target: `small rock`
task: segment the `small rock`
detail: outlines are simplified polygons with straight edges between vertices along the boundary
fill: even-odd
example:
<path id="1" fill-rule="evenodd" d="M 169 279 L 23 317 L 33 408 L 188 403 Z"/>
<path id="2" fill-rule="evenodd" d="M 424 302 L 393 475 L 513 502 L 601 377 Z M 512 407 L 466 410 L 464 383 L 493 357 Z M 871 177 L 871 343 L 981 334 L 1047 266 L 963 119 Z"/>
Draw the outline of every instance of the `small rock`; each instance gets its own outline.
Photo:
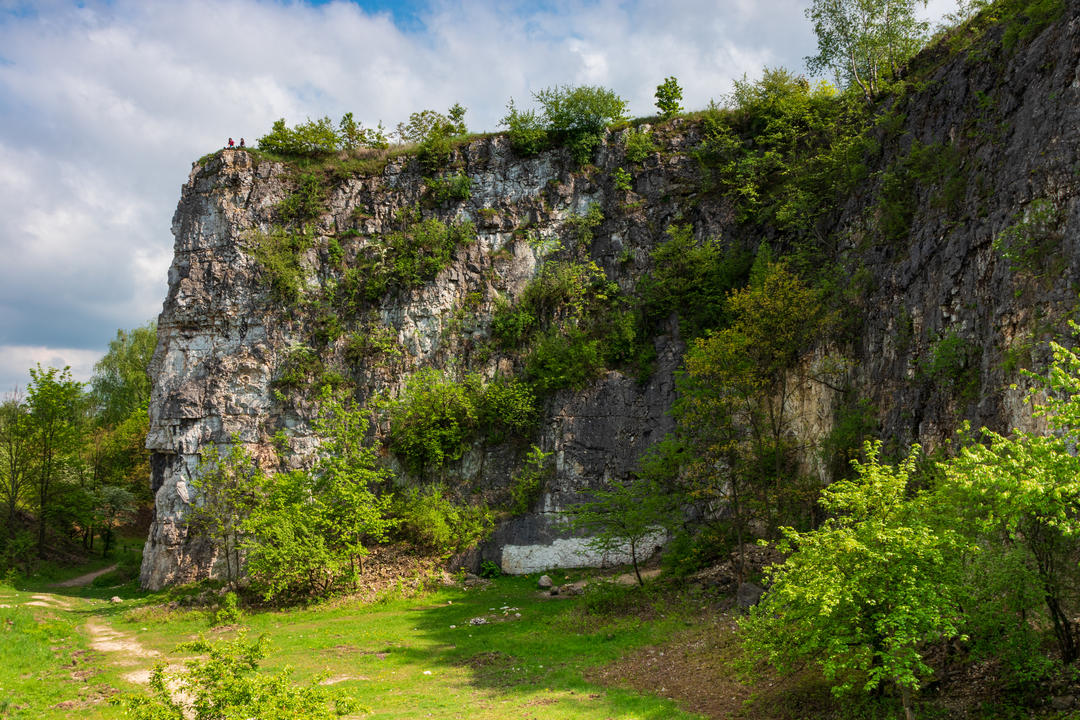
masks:
<path id="1" fill-rule="evenodd" d="M 483 617 L 474 617 L 469 622 L 470 625 L 481 625 L 488 624 L 488 620 Z"/>
<path id="2" fill-rule="evenodd" d="M 541 589 L 548 589 L 553 586 L 553 582 L 548 575 L 542 575 L 538 581 L 538 587 Z"/>
<path id="3" fill-rule="evenodd" d="M 764 592 L 764 589 L 754 583 L 744 582 L 739 585 L 736 594 L 736 603 L 739 608 L 745 610 L 757 604 Z"/>
<path id="4" fill-rule="evenodd" d="M 122 598 L 121 598 L 117 596 L 113 596 L 111 599 L 112 604 L 113 603 L 121 603 L 123 602 Z"/>
<path id="5" fill-rule="evenodd" d="M 557 586 L 552 586 L 550 590 L 550 595 L 554 596 L 558 596 L 560 593 L 560 588 Z"/>
<path id="6" fill-rule="evenodd" d="M 1076 698 L 1072 696 L 1058 696 L 1050 698 L 1050 707 L 1056 711 L 1066 711 L 1072 708 L 1076 703 Z"/>

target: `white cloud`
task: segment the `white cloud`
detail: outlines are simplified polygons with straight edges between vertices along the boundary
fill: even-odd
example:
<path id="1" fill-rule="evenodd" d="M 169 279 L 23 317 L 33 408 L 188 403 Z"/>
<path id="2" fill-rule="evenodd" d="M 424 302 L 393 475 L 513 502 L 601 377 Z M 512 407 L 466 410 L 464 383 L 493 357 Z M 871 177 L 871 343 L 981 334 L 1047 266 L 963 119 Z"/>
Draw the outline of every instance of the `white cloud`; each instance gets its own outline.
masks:
<path id="1" fill-rule="evenodd" d="M 0 378 L 25 378 L 15 382 L 8 382 L 0 386 L 0 398 L 5 397 L 15 389 L 24 390 L 30 378 L 27 371 L 39 364 L 43 367 L 53 367 L 61 369 L 67 366 L 71 368 L 72 378 L 79 382 L 86 382 L 91 377 L 94 365 L 104 355 L 100 351 L 73 348 L 62 348 L 38 346 L 22 346 L 0 345 Z"/>

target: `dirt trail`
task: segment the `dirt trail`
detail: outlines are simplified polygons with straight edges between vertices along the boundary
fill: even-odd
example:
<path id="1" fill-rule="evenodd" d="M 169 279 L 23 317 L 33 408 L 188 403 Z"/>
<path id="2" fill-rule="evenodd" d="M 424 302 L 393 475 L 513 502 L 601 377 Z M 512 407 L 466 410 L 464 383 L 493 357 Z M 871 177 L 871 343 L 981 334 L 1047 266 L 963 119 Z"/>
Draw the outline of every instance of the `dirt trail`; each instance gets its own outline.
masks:
<path id="1" fill-rule="evenodd" d="M 78 577 L 54 584 L 53 587 L 67 588 L 72 587 L 83 587 L 88 585 L 95 579 L 100 576 L 104 575 L 117 569 L 118 565 L 114 564 L 110 566 Z"/>

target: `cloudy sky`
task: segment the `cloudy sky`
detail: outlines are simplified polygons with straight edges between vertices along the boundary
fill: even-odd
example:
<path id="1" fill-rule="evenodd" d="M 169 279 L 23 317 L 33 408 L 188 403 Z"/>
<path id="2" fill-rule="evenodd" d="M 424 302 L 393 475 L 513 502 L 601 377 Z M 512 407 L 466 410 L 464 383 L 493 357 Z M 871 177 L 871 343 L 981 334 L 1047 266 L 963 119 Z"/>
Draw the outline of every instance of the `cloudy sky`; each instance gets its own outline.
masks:
<path id="1" fill-rule="evenodd" d="M 86 380 L 117 329 L 141 326 L 160 313 L 173 244 L 169 223 L 193 160 L 223 145 L 229 136 L 254 140 L 282 116 L 291 122 L 352 111 L 366 126 L 382 121 L 391 128 L 415 110 L 465 104 L 470 130 L 494 130 L 511 96 L 523 108 L 534 91 L 557 84 L 603 84 L 629 100 L 632 115 L 652 114 L 654 88 L 668 75 L 678 76 L 688 109 L 701 108 L 730 90 L 732 79 L 757 75 L 765 65 L 803 71 L 803 58 L 816 48 L 804 11 L 810 0 L 564 0 L 557 2 L 474 0 L 375 0 L 320 2 L 249 0 L 26 2 L 0 0 L 0 395 L 26 383 L 33 364 L 71 366 L 76 379 Z M 954 0 L 931 0 L 925 13 L 935 19 L 954 8 Z"/>

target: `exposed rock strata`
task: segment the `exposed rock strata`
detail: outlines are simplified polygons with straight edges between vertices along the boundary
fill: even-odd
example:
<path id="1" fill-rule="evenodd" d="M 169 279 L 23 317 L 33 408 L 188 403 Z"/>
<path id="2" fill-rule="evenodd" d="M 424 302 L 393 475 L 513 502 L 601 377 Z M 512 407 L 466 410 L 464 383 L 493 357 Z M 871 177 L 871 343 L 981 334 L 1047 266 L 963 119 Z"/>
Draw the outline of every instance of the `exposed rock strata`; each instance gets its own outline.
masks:
<path id="1" fill-rule="evenodd" d="M 869 159 L 871 178 L 832 215 L 822 232 L 840 239 L 836 254 L 861 286 L 860 325 L 840 350 L 850 362 L 837 381 L 873 404 L 884 438 L 938 446 L 963 418 L 998 428 L 1032 424 L 1007 358 L 1046 359 L 1042 341 L 1061 328 L 1061 318 L 1076 307 L 1080 235 L 1080 24 L 1075 3 L 1069 3 L 1070 16 L 1047 29 L 1014 56 L 941 58 L 931 51 L 919 61 L 940 64 L 921 91 L 898 103 L 905 131 L 879 138 L 881 150 Z M 154 588 L 211 574 L 215 560 L 206 542 L 187 531 L 182 521 L 193 497 L 190 484 L 202 447 L 236 438 L 268 466 L 277 461 L 270 437 L 280 429 L 288 436 L 291 465 L 303 465 L 315 447 L 307 403 L 276 399 L 271 383 L 291 347 L 309 341 L 313 319 L 303 308 L 285 308 L 273 299 L 249 250 L 253 232 L 271 230 L 277 205 L 296 188 L 290 169 L 242 151 L 224 151 L 194 166 L 173 221 L 176 246 L 151 374 L 150 436 L 156 513 L 143 560 L 142 584 Z M 597 168 L 576 173 L 557 150 L 528 160 L 515 157 L 502 137 L 480 139 L 457 151 L 454 161 L 471 179 L 471 197 L 425 213 L 474 220 L 479 234 L 432 283 L 385 299 L 377 314 L 406 351 L 399 364 L 358 368 L 359 395 L 396 390 L 404 373 L 420 367 L 462 363 L 491 375 L 504 359 L 474 359 L 475 344 L 486 336 L 494 295 L 516 296 L 537 270 L 543 238 L 558 238 L 567 219 L 598 203 L 606 216 L 585 252 L 626 291 L 649 267 L 649 255 L 673 221 L 691 222 L 698 237 L 719 235 L 753 248 L 758 240 L 734 223 L 728 197 L 700 193 L 699 166 L 688 152 L 699 142 L 694 125 L 678 120 L 661 133 L 661 150 L 635 170 L 634 193 L 616 190 L 610 173 L 627 164 L 615 132 L 598 154 Z M 612 371 L 581 393 L 561 392 L 548 401 L 536 444 L 555 454 L 557 473 L 534 512 L 503 524 L 481 553 L 519 572 L 574 562 L 579 548 L 558 520 L 560 511 L 592 488 L 630 472 L 641 451 L 669 431 L 675 377 L 683 349 L 674 324 L 655 341 L 658 358 L 654 375 L 644 383 Z M 304 259 L 313 283 L 325 275 L 324 243 L 352 229 L 371 239 L 389 230 L 396 212 L 423 200 L 423 175 L 415 159 L 398 158 L 375 176 L 350 176 L 335 182 L 324 213 L 314 222 L 318 244 Z M 903 243 L 875 244 L 876 179 L 917 143 L 956 148 L 965 182 L 957 207 L 943 208 L 937 186 L 918 188 L 909 237 Z M 1049 199 L 1060 212 L 1061 245 L 1055 275 L 1039 278 L 1012 270 L 993 248 L 993 239 L 1037 199 Z M 940 339 L 952 333 L 969 346 L 977 393 L 962 395 L 919 374 Z M 829 386 L 810 384 L 792 400 L 798 433 L 820 439 L 831 429 L 839 396 Z M 477 446 L 460 461 L 459 474 L 481 484 L 504 486 L 515 462 L 512 449 Z M 465 325 L 453 318 L 471 293 L 482 298 Z M 340 359 L 340 343 L 325 352 Z M 527 226 L 533 243 L 517 231 Z"/>

